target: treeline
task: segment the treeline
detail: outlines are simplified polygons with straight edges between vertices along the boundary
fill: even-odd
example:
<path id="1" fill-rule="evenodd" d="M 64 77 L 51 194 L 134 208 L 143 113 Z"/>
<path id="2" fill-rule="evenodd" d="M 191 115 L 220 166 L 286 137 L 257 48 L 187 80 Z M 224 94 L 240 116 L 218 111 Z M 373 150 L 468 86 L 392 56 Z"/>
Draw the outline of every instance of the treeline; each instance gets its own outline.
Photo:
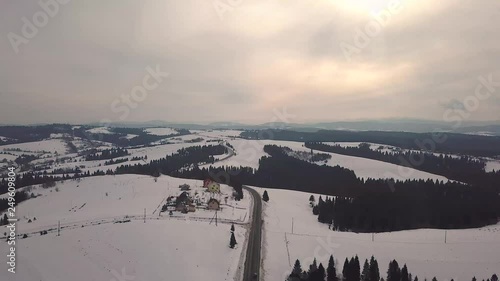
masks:
<path id="1" fill-rule="evenodd" d="M 205 145 L 203 146 L 196 146 L 179 149 L 175 154 L 169 155 L 164 158 L 157 160 L 153 160 L 146 164 L 122 165 L 115 170 L 115 174 L 141 174 L 155 176 L 162 174 L 178 177 L 201 180 L 209 178 L 217 182 L 228 185 L 233 187 L 235 191 L 237 200 L 242 199 L 243 195 L 242 184 L 240 180 L 236 177 L 231 176 L 221 170 L 209 170 L 205 168 L 199 170 L 198 163 L 215 163 L 214 155 L 228 154 L 227 147 L 220 145 Z"/>
<path id="2" fill-rule="evenodd" d="M 241 137 L 249 139 L 264 139 L 281 140 L 303 142 L 369 142 L 390 145 L 407 149 L 422 150 L 453 154 L 494 157 L 500 154 L 500 137 L 492 136 L 486 136 L 446 133 L 421 133 L 399 132 L 375 131 L 353 131 L 331 130 L 320 130 L 316 132 L 305 132 L 282 130 L 267 129 L 263 130 L 248 130 L 241 133 Z"/>
<path id="3" fill-rule="evenodd" d="M 109 169 L 105 172 L 100 170 L 97 170 L 92 173 L 89 171 L 81 174 L 79 170 L 75 170 L 75 174 L 71 176 L 67 174 L 63 174 L 62 176 L 50 175 L 45 171 L 41 173 L 28 172 L 24 174 L 20 174 L 16 175 L 16 189 L 27 186 L 42 184 L 43 185 L 51 185 L 56 182 L 71 179 L 76 179 L 84 177 L 96 176 L 103 175 L 111 175 L 115 173 Z M 4 177 L 0 182 L 0 194 L 7 193 L 8 189 L 8 182 Z"/>
<path id="4" fill-rule="evenodd" d="M 85 161 L 104 160 L 106 160 L 124 156 L 129 155 L 129 153 L 127 149 L 117 148 L 113 148 L 111 149 L 107 149 L 100 151 L 102 152 L 97 152 L 89 154 L 85 157 Z"/>
<path id="5" fill-rule="evenodd" d="M 122 158 L 120 159 L 115 159 L 117 160 L 112 159 L 108 161 L 105 161 L 104 165 L 111 165 L 127 162 L 128 160 L 128 158 Z"/>
<path id="6" fill-rule="evenodd" d="M 361 157 L 390 163 L 413 168 L 424 171 L 449 177 L 456 177 L 458 174 L 471 169 L 475 173 L 479 173 L 484 172 L 485 163 L 476 158 L 467 156 L 455 157 L 447 155 L 435 155 L 431 153 L 410 151 L 404 152 L 394 151 L 396 152 L 382 152 L 370 149 L 370 145 L 366 143 L 362 143 L 358 146 L 352 147 L 343 147 L 339 145 L 332 145 L 316 142 L 306 142 L 305 147 L 316 150 L 351 156 Z"/>
<path id="7" fill-rule="evenodd" d="M 215 161 L 214 155 L 221 155 L 227 153 L 227 148 L 221 145 L 205 145 L 203 146 L 196 146 L 179 149 L 175 154 L 169 155 L 161 159 L 151 161 L 147 164 L 122 165 L 118 167 L 115 172 L 117 174 L 141 174 L 155 176 L 159 176 L 160 174 L 171 175 L 172 172 L 195 165 L 199 163 L 214 163 Z"/>
<path id="8" fill-rule="evenodd" d="M 223 167 L 215 167 L 209 166 L 209 168 L 204 168 L 200 169 L 197 165 L 191 169 L 185 169 L 172 172 L 171 176 L 190 179 L 202 180 L 206 179 L 210 179 L 221 184 L 226 184 L 232 187 L 236 194 L 235 198 L 238 200 L 243 199 L 243 185 L 242 178 L 247 179 L 249 177 L 242 177 L 243 174 L 250 175 L 254 172 L 252 168 L 244 167 L 238 168 L 232 167 L 228 169 Z M 249 182 L 244 182 L 247 184 Z"/>
<path id="9" fill-rule="evenodd" d="M 28 199 L 29 197 L 28 193 L 27 193 L 23 191 L 21 192 L 16 192 L 15 196 L 14 197 L 15 201 L 15 206 L 20 203 Z M 6 210 L 12 206 L 9 205 L 9 201 L 8 198 L 4 198 L 0 199 L 0 213 Z M 7 224 L 7 221 L 4 221 L 5 224 Z"/>
<path id="10" fill-rule="evenodd" d="M 500 212 L 498 195 L 494 193 L 480 190 L 472 190 L 468 187 L 449 184 L 434 184 L 430 182 L 421 182 L 415 185 L 398 183 L 393 192 L 369 194 L 352 198 L 340 197 L 329 197 L 324 200 L 320 197 L 318 204 L 313 209 L 313 214 L 318 215 L 318 221 L 329 225 L 332 230 L 339 231 L 370 232 L 381 232 L 425 228 L 456 229 L 480 227 L 497 223 Z"/>
<path id="11" fill-rule="evenodd" d="M 321 262 L 318 267 L 316 258 L 307 270 L 303 269 L 299 260 L 296 260 L 292 271 L 285 281 L 419 281 L 418 276 L 413 277 L 406 264 L 400 267 L 399 263 L 395 260 L 390 261 L 385 278 L 381 276 L 378 262 L 372 255 L 371 260 L 365 259 L 363 266 L 361 267 L 360 261 L 357 255 L 349 260 L 348 258 L 345 259 L 341 273 L 337 273 L 335 261 L 333 256 L 330 256 L 328 266 L 326 270 Z M 494 274 L 487 281 L 498 281 L 498 276 Z M 433 277 L 432 281 L 437 281 L 437 277 Z M 472 277 L 472 281 L 477 281 L 476 277 Z"/>
<path id="12" fill-rule="evenodd" d="M 454 157 L 447 155 L 435 155 L 431 153 L 409 151 L 405 152 L 381 152 L 370 149 L 369 145 L 365 143 L 361 144 L 357 147 L 342 147 L 339 145 L 328 145 L 323 143 L 313 142 L 306 142 L 305 145 L 308 148 L 325 152 L 335 153 L 344 155 L 360 157 L 377 160 L 402 166 L 408 167 L 435 174 L 444 176 L 450 179 L 473 184 L 482 182 L 485 171 L 485 163 L 472 157 L 465 156 L 459 157 Z"/>
<path id="13" fill-rule="evenodd" d="M 19 143 L 39 141 L 50 137 L 51 134 L 64 133 L 71 133 L 72 125 L 62 124 L 50 124 L 52 125 L 30 126 L 0 126 L 0 135 L 9 139 L 5 140 L 0 140 L 0 145 Z"/>
<path id="14" fill-rule="evenodd" d="M 74 136 L 95 141 L 100 141 L 112 143 L 120 147 L 143 146 L 149 145 L 149 144 L 160 140 L 166 138 L 166 136 L 161 136 L 148 134 L 141 128 L 110 128 L 109 130 L 115 134 L 108 134 L 90 133 L 86 131 L 91 127 L 82 127 L 74 130 Z M 189 134 L 189 130 L 181 129 L 176 129 L 177 133 L 175 136 L 179 136 Z M 130 134 L 136 136 L 132 138 L 125 137 Z"/>

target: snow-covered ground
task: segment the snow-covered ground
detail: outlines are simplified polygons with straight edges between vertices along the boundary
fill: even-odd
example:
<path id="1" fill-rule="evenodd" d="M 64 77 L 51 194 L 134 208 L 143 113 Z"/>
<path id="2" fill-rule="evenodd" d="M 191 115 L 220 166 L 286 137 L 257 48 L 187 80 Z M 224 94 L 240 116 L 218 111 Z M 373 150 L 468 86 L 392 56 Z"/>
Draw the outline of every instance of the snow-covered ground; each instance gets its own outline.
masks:
<path id="1" fill-rule="evenodd" d="M 222 161 L 217 162 L 212 166 L 244 166 L 258 168 L 259 159 L 267 154 L 263 151 L 264 144 L 272 144 L 289 147 L 294 150 L 299 151 L 310 152 L 301 142 L 265 140 L 247 140 L 236 137 L 242 132 L 238 130 L 210 130 L 204 131 L 198 130 L 188 135 L 169 137 L 156 142 L 151 146 L 142 148 L 128 149 L 131 155 L 120 158 L 129 158 L 128 162 L 108 166 L 104 166 L 104 161 L 84 161 L 84 158 L 73 155 L 65 155 L 67 148 L 64 140 L 57 138 L 36 142 L 0 146 L 1 150 L 19 149 L 23 151 L 9 151 L 15 155 L 32 154 L 44 159 L 35 160 L 31 162 L 41 168 L 51 165 L 47 172 L 57 169 L 74 169 L 78 167 L 84 172 L 101 170 L 114 169 L 120 165 L 135 164 L 139 161 L 130 161 L 134 157 L 147 157 L 146 162 L 163 158 L 176 152 L 182 148 L 201 145 L 214 145 L 221 140 L 227 141 L 234 147 L 236 154 Z M 333 166 L 338 165 L 353 170 L 359 178 L 394 178 L 399 180 L 412 179 L 430 179 L 448 181 L 444 177 L 421 171 L 375 160 L 329 153 L 333 157 L 324 163 L 317 163 Z M 99 150 L 112 148 L 112 144 L 96 141 L 91 141 L 75 137 L 72 142 L 80 152 L 94 147 Z M 150 133 L 161 134 L 167 134 L 175 131 L 169 128 L 150 128 Z M 111 133 L 105 126 L 88 130 L 94 133 Z M 360 142 L 351 142 L 349 143 L 337 143 L 343 146 L 357 146 Z M 388 146 L 383 146 L 382 150 L 393 151 L 399 148 Z M 371 149 L 379 149 L 380 144 L 371 144 Z M 47 154 L 36 153 L 42 151 L 51 152 Z M 131 138 L 136 135 L 129 135 L 126 137 Z M 7 156 L 10 161 L 13 156 Z M 493 167 L 498 162 L 492 162 Z"/>
<path id="2" fill-rule="evenodd" d="M 143 131 L 151 135 L 166 136 L 178 134 L 178 133 L 175 129 L 169 128 L 148 128 Z"/>
<path id="3" fill-rule="evenodd" d="M 162 176 L 155 182 L 152 177 L 131 175 L 84 178 L 80 181 L 69 180 L 47 189 L 36 187 L 29 191 L 42 196 L 22 202 L 17 209 L 18 224 L 17 233 L 30 233 L 28 238 L 17 240 L 18 273 L 14 275 L 7 272 L 7 263 L 0 264 L 0 281 L 32 281 L 45 280 L 58 281 L 121 280 L 114 274 L 124 271 L 135 280 L 231 280 L 241 273 L 244 252 L 245 236 L 247 232 L 251 202 L 251 196 L 246 191 L 244 200 L 237 202 L 231 199 L 232 188 L 222 185 L 219 198 L 222 203 L 222 210 L 218 212 L 219 225 L 210 222 L 215 212 L 201 208 L 192 213 L 182 214 L 175 212 L 173 216 L 159 212 L 167 197 L 180 195 L 179 184 L 191 184 L 191 193 L 203 195 L 202 182 Z M 228 248 L 231 222 L 235 222 L 238 247 L 234 250 Z M 7 253 L 9 245 L 1 240 L 0 251 Z M 55 229 L 59 220 L 62 228 L 61 236 L 57 237 Z M 39 235 L 41 230 L 49 230 L 48 235 Z M 146 223 L 143 222 L 144 209 L 146 209 Z M 116 223 L 130 219 L 127 223 Z M 227 205 L 224 197 L 228 197 Z"/>
<path id="4" fill-rule="evenodd" d="M 111 219 L 127 216 L 142 216 L 145 208 L 149 217 L 154 218 L 159 215 L 159 210 L 168 196 L 176 196 L 180 194 L 179 185 L 186 183 L 191 186 L 192 194 L 198 193 L 203 199 L 211 196 L 202 189 L 202 181 L 182 179 L 165 176 L 158 178 L 156 182 L 150 176 L 126 175 L 119 175 L 115 176 L 103 176 L 84 178 L 80 180 L 69 180 L 57 184 L 56 188 L 45 189 L 38 186 L 28 188 L 28 192 L 41 196 L 23 202 L 18 209 L 17 215 L 21 220 L 18 225 L 18 231 L 27 232 L 37 231 L 45 226 L 56 225 L 58 220 L 63 224 L 84 221 L 102 219 Z M 219 214 L 219 219 L 238 221 L 242 223 L 248 220 L 247 212 L 250 196 L 245 196 L 245 200 L 238 202 L 232 200 L 231 196 L 233 189 L 226 185 L 221 185 L 222 194 L 215 197 L 224 204 L 223 209 Z M 201 219 L 210 218 L 214 215 L 212 211 L 200 209 L 196 212 L 185 215 L 175 214 L 180 218 L 196 218 Z M 229 197 L 226 205 L 224 198 Z M 27 223 L 28 219 L 32 219 L 31 223 Z M 6 197 L 4 193 L 0 198 Z M 36 217 L 36 221 L 32 220 Z"/>
<path id="5" fill-rule="evenodd" d="M 120 224 L 109 224 L 76 229 L 65 230 L 59 238 L 53 233 L 21 240 L 18 247 L 18 268 L 16 274 L 7 273 L 6 262 L 1 265 L 0 277 L 1 281 L 37 281 L 41 280 L 60 281 L 162 280 L 233 280 L 240 267 L 241 248 L 232 250 L 228 246 L 230 234 L 228 225 L 213 226 L 206 223 L 189 223 L 173 220 L 171 221 L 149 221 L 145 224 L 140 221 Z M 237 241 L 244 241 L 245 230 L 239 226 L 235 228 Z M 3 253 L 7 253 L 6 243 L 1 242 L 0 247 Z"/>
<path id="6" fill-rule="evenodd" d="M 209 130 L 207 131 L 196 131 L 196 134 L 213 138 L 218 138 L 223 137 L 221 138 L 232 137 L 238 137 L 244 131 L 238 130 Z"/>
<path id="7" fill-rule="evenodd" d="M 63 140 L 55 138 L 57 139 L 49 139 L 36 142 L 30 142 L 17 144 L 13 144 L 0 146 L 0 150 L 7 151 L 15 149 L 24 152 L 31 152 L 35 153 L 44 151 L 52 153 L 65 154 L 67 149 L 66 144 Z"/>
<path id="8" fill-rule="evenodd" d="M 385 162 L 358 157 L 349 156 L 332 153 L 325 153 L 332 156 L 325 164 L 331 166 L 338 165 L 353 170 L 357 176 L 365 179 L 370 178 L 394 178 L 398 180 L 415 179 L 431 179 L 435 180 L 448 181 L 445 177 Z M 267 140 L 256 140 L 236 139 L 228 141 L 235 149 L 236 155 L 226 160 L 215 163 L 213 166 L 246 166 L 254 168 L 258 168 L 259 159 L 266 154 L 263 149 L 265 145 L 270 144 L 281 146 L 285 146 L 297 151 L 310 152 L 310 149 L 306 148 L 301 142 Z"/>
<path id="9" fill-rule="evenodd" d="M 15 140 L 15 139 L 2 136 L 0 136 L 0 140 L 3 141 Z"/>
<path id="10" fill-rule="evenodd" d="M 485 171 L 487 172 L 500 171 L 500 160 L 496 160 L 490 159 L 486 161 Z M 0 156 L 1 158 L 1 154 Z"/>
<path id="11" fill-rule="evenodd" d="M 317 217 L 313 215 L 309 202 L 310 193 L 282 190 L 267 189 L 271 201 L 264 203 L 264 220 L 263 263 L 264 281 L 283 280 L 290 271 L 296 259 L 300 260 L 303 268 L 307 268 L 314 258 L 326 266 L 331 253 L 336 259 L 337 273 L 341 272 L 343 264 L 345 258 L 358 255 L 362 262 L 373 255 L 378 259 L 381 275 L 385 279 L 388 266 L 390 260 L 396 259 L 401 266 L 406 263 L 413 276 L 418 275 L 420 280 L 429 280 L 436 276 L 438 280 L 471 280 L 474 275 L 479 280 L 490 278 L 492 274 L 500 272 L 500 225 L 496 225 L 477 229 L 457 230 L 447 230 L 447 243 L 444 244 L 445 230 L 426 229 L 375 234 L 373 243 L 371 234 L 360 234 L 344 232 L 335 232 L 328 229 L 328 225 L 317 222 Z M 264 189 L 256 188 L 262 194 Z M 320 195 L 315 194 L 316 201 Z"/>
<path id="12" fill-rule="evenodd" d="M 9 161 L 13 161 L 18 157 L 15 155 L 0 153 L 0 161 L 6 160 Z"/>
<path id="13" fill-rule="evenodd" d="M 110 131 L 108 127 L 95 127 L 97 128 L 93 128 L 85 131 L 94 134 L 112 134 L 114 133 Z"/>

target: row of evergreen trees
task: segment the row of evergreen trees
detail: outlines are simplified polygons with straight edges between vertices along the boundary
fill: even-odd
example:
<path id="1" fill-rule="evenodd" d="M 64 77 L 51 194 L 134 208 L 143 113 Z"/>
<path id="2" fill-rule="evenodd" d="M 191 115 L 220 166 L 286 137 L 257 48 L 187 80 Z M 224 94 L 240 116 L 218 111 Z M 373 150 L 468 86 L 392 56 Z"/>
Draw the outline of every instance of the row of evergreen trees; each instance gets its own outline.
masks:
<path id="1" fill-rule="evenodd" d="M 419 281 L 418 276 L 413 277 L 405 263 L 402 269 L 396 260 L 390 261 L 387 272 L 386 278 L 382 277 L 380 273 L 378 262 L 373 256 L 369 259 L 371 260 L 365 259 L 362 269 L 357 255 L 350 259 L 346 258 L 343 265 L 342 274 L 337 274 L 335 261 L 332 254 L 329 259 L 328 267 L 325 269 L 321 262 L 318 267 L 316 259 L 312 263 L 307 271 L 303 270 L 299 260 L 296 261 L 292 270 L 286 281 Z M 488 281 L 498 281 L 498 276 L 494 273 Z M 476 277 L 473 277 L 472 281 L 477 281 Z M 436 276 L 431 281 L 437 281 Z"/>
<path id="2" fill-rule="evenodd" d="M 146 164 L 122 165 L 117 168 L 115 172 L 117 174 L 142 174 L 154 176 L 158 176 L 161 174 L 171 175 L 175 171 L 192 166 L 196 166 L 200 163 L 214 163 L 215 161 L 214 156 L 228 153 L 227 148 L 222 145 L 206 145 L 202 146 L 194 146 L 180 149 L 174 154 L 168 155 L 164 158 L 156 160 L 152 160 Z"/>
<path id="3" fill-rule="evenodd" d="M 129 153 L 127 149 L 117 148 L 113 148 L 111 149 L 106 149 L 99 152 L 89 154 L 85 157 L 85 161 L 104 160 L 106 160 L 124 156 L 129 155 Z"/>

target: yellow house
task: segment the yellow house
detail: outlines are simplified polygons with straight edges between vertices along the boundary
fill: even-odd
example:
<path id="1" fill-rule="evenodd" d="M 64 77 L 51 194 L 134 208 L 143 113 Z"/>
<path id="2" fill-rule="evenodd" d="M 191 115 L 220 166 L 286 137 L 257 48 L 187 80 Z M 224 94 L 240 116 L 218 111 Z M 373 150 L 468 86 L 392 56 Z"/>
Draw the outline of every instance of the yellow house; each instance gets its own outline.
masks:
<path id="1" fill-rule="evenodd" d="M 207 186 L 207 190 L 212 193 L 220 193 L 220 184 L 216 182 L 210 182 Z"/>

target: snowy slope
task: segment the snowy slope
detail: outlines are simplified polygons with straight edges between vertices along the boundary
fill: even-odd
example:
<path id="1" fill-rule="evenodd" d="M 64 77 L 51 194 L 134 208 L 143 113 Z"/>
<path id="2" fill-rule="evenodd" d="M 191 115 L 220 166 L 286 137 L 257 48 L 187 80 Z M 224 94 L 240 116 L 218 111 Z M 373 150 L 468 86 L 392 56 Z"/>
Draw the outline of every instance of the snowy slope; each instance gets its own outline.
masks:
<path id="1" fill-rule="evenodd" d="M 98 128 L 93 128 L 85 131 L 94 134 L 112 134 L 114 133 L 110 131 L 108 127 L 96 127 Z"/>
<path id="2" fill-rule="evenodd" d="M 181 179 L 165 176 L 159 177 L 156 183 L 152 177 L 135 175 L 118 175 L 116 176 L 101 176 L 86 178 L 79 180 L 68 180 L 58 184 L 55 188 L 44 189 L 40 187 L 27 187 L 30 193 L 41 196 L 22 203 L 18 209 L 17 215 L 21 220 L 18 225 L 19 232 L 30 232 L 37 231 L 47 226 L 55 226 L 59 220 L 63 224 L 84 221 L 106 219 L 113 219 L 126 216 L 138 216 L 142 218 L 145 208 L 149 217 L 156 218 L 159 214 L 159 210 L 167 197 L 180 195 L 179 185 L 186 183 L 191 186 L 193 195 L 196 191 L 205 197 L 210 195 L 204 193 L 201 181 Z M 228 205 L 224 205 L 222 211 L 218 214 L 220 219 L 246 222 L 250 196 L 245 196 L 244 200 L 236 202 L 229 198 Z M 215 214 L 211 211 L 201 210 L 187 215 L 175 214 L 180 218 L 188 217 L 195 218 L 210 218 Z M 223 202 L 224 197 L 231 196 L 233 189 L 226 185 L 221 185 L 222 195 L 217 197 Z M 33 219 L 35 216 L 37 220 L 27 224 L 28 219 Z M 4 193 L 0 198 L 6 197 Z"/>
<path id="3" fill-rule="evenodd" d="M 177 134 L 179 133 L 174 129 L 170 128 L 149 128 L 144 130 L 144 132 L 145 132 L 152 135 L 165 136 Z"/>
<path id="4" fill-rule="evenodd" d="M 65 154 L 67 149 L 64 141 L 60 139 L 47 139 L 49 140 L 44 140 L 36 142 L 30 142 L 17 144 L 13 144 L 0 146 L 0 150 L 6 151 L 15 149 L 19 149 L 23 152 L 32 152 L 36 153 L 44 151 L 48 152 L 61 154 Z"/>
<path id="5" fill-rule="evenodd" d="M 435 276 L 440 280 L 470 280 L 475 275 L 479 280 L 489 278 L 494 273 L 500 272 L 500 225 L 491 226 L 477 229 L 457 230 L 448 230 L 447 244 L 443 243 L 445 232 L 441 230 L 426 229 L 375 234 L 373 243 L 371 234 L 361 234 L 341 232 L 335 232 L 328 229 L 328 225 L 317 222 L 317 217 L 313 215 L 308 199 L 311 194 L 293 191 L 268 189 L 270 201 L 264 204 L 265 237 L 264 242 L 264 267 L 265 277 L 263 281 L 284 280 L 284 276 L 290 272 L 295 260 L 299 258 L 303 267 L 309 265 L 314 257 L 327 266 L 329 257 L 332 253 L 337 261 L 337 272 L 341 272 L 344 259 L 358 254 L 362 262 L 373 255 L 378 259 L 381 273 L 384 278 L 390 260 L 396 259 L 400 265 L 406 263 L 413 276 L 418 275 L 420 280 L 431 279 Z M 256 188 L 261 194 L 265 189 Z M 292 233 L 292 217 L 294 229 Z"/>
<path id="6" fill-rule="evenodd" d="M 500 171 L 500 160 L 487 160 L 486 162 L 485 171 L 487 172 Z M 1 154 L 0 156 L 1 158 Z"/>
<path id="7" fill-rule="evenodd" d="M 448 181 L 445 177 L 401 166 L 380 161 L 357 157 L 343 155 L 332 153 L 325 153 L 333 156 L 325 164 L 331 166 L 338 165 L 353 170 L 357 176 L 365 179 L 370 178 L 394 178 L 398 180 L 415 179 L 431 179 L 435 180 Z M 266 155 L 263 149 L 265 145 L 270 144 L 289 147 L 294 150 L 309 152 L 311 150 L 303 146 L 303 143 L 298 142 L 286 141 L 260 140 L 254 140 L 237 139 L 228 141 L 235 149 L 236 155 L 226 160 L 218 162 L 212 165 L 217 167 L 222 166 L 246 166 L 254 168 L 258 168 L 258 162 L 261 157 Z"/>
<path id="8" fill-rule="evenodd" d="M 18 241 L 18 262 L 20 266 L 16 275 L 8 274 L 6 263 L 0 264 L 0 280 L 11 281 L 17 280 L 30 281 L 46 280 L 59 281 L 119 280 L 112 272 L 120 273 L 123 269 L 137 280 L 209 280 L 232 280 L 240 271 L 247 227 L 251 197 L 247 192 L 243 201 L 235 202 L 230 197 L 226 205 L 224 198 L 232 193 L 232 188 L 225 185 L 221 185 L 222 195 L 217 196 L 223 204 L 222 210 L 218 212 L 219 227 L 209 223 L 214 215 L 213 211 L 198 209 L 194 213 L 182 214 L 175 212 L 173 216 L 158 212 L 168 196 L 177 196 L 180 192 L 178 185 L 185 183 L 191 184 L 193 195 L 196 191 L 203 194 L 202 181 L 188 180 L 162 176 L 155 182 L 152 177 L 130 175 L 84 178 L 80 181 L 66 181 L 53 188 L 45 189 L 34 187 L 29 191 L 42 196 L 21 203 L 17 208 L 18 226 L 18 234 L 28 233 L 30 237 Z M 231 221 L 235 223 L 238 248 L 234 250 L 228 248 Z M 55 230 L 59 220 L 62 227 L 61 237 L 57 237 Z M 7 253 L 7 244 L 2 240 L 0 244 L 0 251 Z M 48 234 L 42 236 L 38 233 L 42 230 L 49 230 Z M 146 210 L 146 223 L 143 222 L 144 207 Z M 125 223 L 114 223 L 128 219 L 132 221 Z M 46 258 L 49 252 L 51 258 Z"/>
<path id="9" fill-rule="evenodd" d="M 19 241 L 18 252 L 18 272 L 14 275 L 6 271 L 6 263 L 0 264 L 0 280 L 5 281 L 37 281 L 41 280 L 60 281 L 145 280 L 232 280 L 238 273 L 242 251 L 241 247 L 233 250 L 228 247 L 230 225 L 210 225 L 206 223 L 187 223 L 183 221 L 170 220 L 172 221 L 149 221 L 145 223 L 138 221 L 120 224 L 106 224 L 63 231 L 59 238 L 53 232 L 47 235 L 30 237 Z M 236 230 L 236 240 L 244 242 L 245 229 L 237 225 Z M 0 248 L 3 253 L 7 252 L 6 243 L 2 242 Z M 124 279 L 127 275 L 131 279 Z"/>

